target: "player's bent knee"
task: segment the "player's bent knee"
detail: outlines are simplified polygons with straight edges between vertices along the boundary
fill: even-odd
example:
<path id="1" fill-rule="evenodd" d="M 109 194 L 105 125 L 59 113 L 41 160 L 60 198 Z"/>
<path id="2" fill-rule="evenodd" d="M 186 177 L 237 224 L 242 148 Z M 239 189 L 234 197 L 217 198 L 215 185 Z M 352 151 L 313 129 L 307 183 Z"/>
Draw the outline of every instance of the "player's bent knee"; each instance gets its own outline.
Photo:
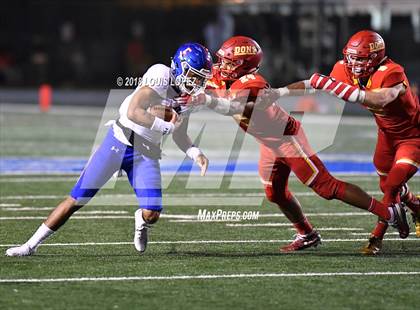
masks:
<path id="1" fill-rule="evenodd" d="M 386 182 L 383 187 L 383 192 L 386 193 L 396 193 L 400 191 L 401 187 L 401 186 L 400 182 L 396 183 L 397 182 Z"/>
<path id="2" fill-rule="evenodd" d="M 153 224 L 153 223 L 157 222 L 160 216 L 160 211 L 151 210 L 143 209 L 142 214 L 144 221 L 149 224 Z"/>
<path id="3" fill-rule="evenodd" d="M 69 210 L 69 212 L 73 213 L 75 212 L 84 206 L 86 204 L 81 203 L 73 197 L 70 196 L 68 197 L 60 203 L 61 206 L 68 210 Z"/>
<path id="4" fill-rule="evenodd" d="M 292 199 L 292 195 L 289 190 L 276 190 L 271 186 L 265 186 L 265 192 L 267 200 L 268 200 L 273 203 L 276 203 L 281 205 L 283 203 L 288 202 Z"/>
<path id="5" fill-rule="evenodd" d="M 273 190 L 271 186 L 265 186 L 264 189 L 265 189 L 265 193 L 267 200 L 271 201 L 269 202 L 274 202 L 275 198 L 275 195 Z"/>
<path id="6" fill-rule="evenodd" d="M 345 189 L 345 183 L 337 179 L 330 175 L 320 178 L 315 179 L 313 183 L 310 186 L 318 195 L 327 200 L 337 199 L 341 199 L 344 195 Z"/>

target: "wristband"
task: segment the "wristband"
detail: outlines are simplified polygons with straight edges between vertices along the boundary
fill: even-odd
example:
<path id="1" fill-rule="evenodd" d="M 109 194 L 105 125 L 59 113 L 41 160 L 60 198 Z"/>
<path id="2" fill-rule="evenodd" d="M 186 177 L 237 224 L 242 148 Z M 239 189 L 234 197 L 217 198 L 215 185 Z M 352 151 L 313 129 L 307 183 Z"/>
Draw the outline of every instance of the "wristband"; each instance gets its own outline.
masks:
<path id="1" fill-rule="evenodd" d="M 209 94 L 204 94 L 205 102 L 204 100 L 204 105 L 206 106 L 210 106 L 212 102 L 212 96 L 208 95 Z"/>
<path id="2" fill-rule="evenodd" d="M 357 101 L 355 102 L 362 104 L 364 103 L 366 95 L 366 92 L 364 90 L 360 90 Z"/>
<path id="3" fill-rule="evenodd" d="M 168 122 L 161 119 L 157 117 L 155 117 L 154 121 L 151 127 L 149 128 L 152 130 L 161 132 L 164 135 L 172 133 L 175 128 L 175 126 L 172 122 Z"/>
<path id="4" fill-rule="evenodd" d="M 282 88 L 277 88 L 276 91 L 279 97 L 288 96 L 290 94 L 290 90 L 286 87 L 280 87 Z"/>
<path id="5" fill-rule="evenodd" d="M 365 99 L 365 91 L 361 90 L 356 86 L 352 85 L 339 81 L 338 81 L 331 77 L 322 75 L 315 72 L 310 79 L 310 83 L 312 87 L 323 90 L 345 101 L 353 103 L 363 103 Z"/>
<path id="6" fill-rule="evenodd" d="M 197 157 L 202 154 L 203 154 L 201 150 L 198 147 L 192 146 L 185 151 L 187 152 L 185 152 L 188 157 L 193 160 L 196 161 Z"/>

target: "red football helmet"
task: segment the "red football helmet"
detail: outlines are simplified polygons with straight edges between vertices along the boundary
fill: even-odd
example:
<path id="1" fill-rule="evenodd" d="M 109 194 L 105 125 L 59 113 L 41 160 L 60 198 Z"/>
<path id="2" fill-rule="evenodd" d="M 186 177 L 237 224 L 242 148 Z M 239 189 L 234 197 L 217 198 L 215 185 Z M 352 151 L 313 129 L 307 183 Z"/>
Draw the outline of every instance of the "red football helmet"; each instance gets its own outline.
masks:
<path id="1" fill-rule="evenodd" d="M 250 74 L 258 71 L 263 55 L 263 53 L 258 43 L 254 40 L 248 37 L 242 36 L 234 36 L 223 43 L 221 47 L 216 53 L 219 60 L 218 69 L 223 80 L 235 80 L 247 74 Z"/>
<path id="2" fill-rule="evenodd" d="M 364 30 L 356 33 L 350 38 L 343 50 L 344 62 L 349 73 L 356 78 L 361 78 L 370 76 L 386 58 L 385 53 L 385 43 L 382 37 L 378 33 L 368 30 Z"/>

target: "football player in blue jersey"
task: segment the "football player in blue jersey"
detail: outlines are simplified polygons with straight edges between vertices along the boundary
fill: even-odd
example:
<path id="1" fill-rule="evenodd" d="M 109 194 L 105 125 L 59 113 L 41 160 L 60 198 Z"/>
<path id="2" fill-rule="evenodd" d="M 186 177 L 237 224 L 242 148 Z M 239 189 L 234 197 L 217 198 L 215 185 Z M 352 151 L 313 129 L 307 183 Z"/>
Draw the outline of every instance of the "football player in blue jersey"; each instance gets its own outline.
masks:
<path id="1" fill-rule="evenodd" d="M 192 110 L 179 103 L 190 95 L 196 94 L 204 90 L 207 80 L 212 77 L 212 59 L 208 49 L 197 43 L 187 43 L 179 47 L 172 60 L 171 67 L 161 64 L 156 64 L 150 67 L 144 75 L 141 84 L 123 102 L 119 109 L 120 117 L 113 124 L 103 142 L 91 158 L 82 172 L 79 179 L 68 197 L 58 205 L 28 241 L 21 246 L 10 248 L 6 251 L 6 256 L 28 256 L 33 254 L 41 243 L 58 229 L 69 219 L 71 215 L 85 205 L 112 176 L 116 172 L 121 169 L 125 171 L 139 203 L 139 208 L 135 213 L 135 230 L 134 243 L 136 250 L 142 253 L 146 250 L 149 229 L 159 218 L 162 207 L 161 177 L 159 162 L 161 153 L 160 144 L 163 135 L 172 134 L 174 143 L 201 167 L 201 175 L 205 174 L 209 161 L 199 148 L 193 145 L 187 134 L 188 117 Z M 154 107 L 163 105 L 173 109 L 178 113 L 172 113 L 170 121 L 156 116 L 152 113 Z"/>

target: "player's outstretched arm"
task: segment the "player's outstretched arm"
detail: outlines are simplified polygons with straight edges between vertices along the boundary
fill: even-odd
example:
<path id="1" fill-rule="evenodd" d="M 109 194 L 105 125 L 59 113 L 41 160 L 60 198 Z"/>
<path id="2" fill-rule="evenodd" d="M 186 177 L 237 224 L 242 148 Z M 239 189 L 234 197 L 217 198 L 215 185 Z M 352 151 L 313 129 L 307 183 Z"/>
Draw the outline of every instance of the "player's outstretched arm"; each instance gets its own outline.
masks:
<path id="1" fill-rule="evenodd" d="M 362 104 L 368 107 L 375 108 L 382 108 L 391 102 L 392 102 L 400 95 L 404 94 L 406 90 L 404 85 L 402 83 L 390 88 L 383 88 L 372 91 L 365 91 L 365 98 Z"/>
<path id="2" fill-rule="evenodd" d="M 177 120 L 177 116 L 174 112 L 171 121 L 165 121 L 162 119 L 154 116 L 147 111 L 148 108 L 161 103 L 162 98 L 152 89 L 150 87 L 144 86 L 135 92 L 129 104 L 127 115 L 128 119 L 135 123 L 140 125 L 157 131 L 162 132 L 162 134 L 168 134 L 173 132 L 175 128 L 175 123 Z"/>
<path id="3" fill-rule="evenodd" d="M 276 88 L 271 88 L 265 91 L 268 93 L 272 93 L 273 95 L 273 99 L 277 100 L 281 97 L 286 96 L 302 96 L 314 93 L 315 89 L 310 85 L 310 81 L 308 80 L 301 80 L 303 81 L 298 81 L 290 84 L 284 87 Z"/>
<path id="4" fill-rule="evenodd" d="M 290 84 L 284 87 L 276 88 L 272 88 L 264 89 L 261 93 L 257 100 L 258 104 L 256 106 L 257 109 L 265 109 L 270 106 L 274 103 L 280 105 L 280 103 L 276 101 L 282 97 L 289 96 L 303 96 L 315 93 L 316 90 L 311 86 L 309 80 L 301 80 L 303 81 L 298 81 Z"/>
<path id="5" fill-rule="evenodd" d="M 401 94 L 405 93 L 405 86 L 401 83 L 393 87 L 387 88 L 376 89 L 372 91 L 367 91 L 359 89 L 357 86 L 338 81 L 331 77 L 322 75 L 318 73 L 314 73 L 310 79 L 310 84 L 313 88 L 324 91 L 347 102 L 359 103 L 371 108 L 382 108 L 397 98 Z"/>
<path id="6" fill-rule="evenodd" d="M 209 94 L 202 93 L 195 96 L 190 97 L 189 102 L 188 100 L 187 105 L 194 106 L 205 106 L 219 114 L 230 116 L 237 114 L 241 114 L 245 108 L 246 104 L 245 102 L 240 102 L 236 100 L 232 100 L 225 98 L 213 96 Z"/>
<path id="7" fill-rule="evenodd" d="M 172 137 L 175 143 L 179 149 L 186 153 L 186 155 L 194 161 L 201 169 L 201 176 L 205 175 L 208 167 L 209 161 L 203 153 L 198 147 L 194 146 L 187 132 L 189 120 L 189 118 L 185 117 L 179 127 L 174 130 Z"/>

